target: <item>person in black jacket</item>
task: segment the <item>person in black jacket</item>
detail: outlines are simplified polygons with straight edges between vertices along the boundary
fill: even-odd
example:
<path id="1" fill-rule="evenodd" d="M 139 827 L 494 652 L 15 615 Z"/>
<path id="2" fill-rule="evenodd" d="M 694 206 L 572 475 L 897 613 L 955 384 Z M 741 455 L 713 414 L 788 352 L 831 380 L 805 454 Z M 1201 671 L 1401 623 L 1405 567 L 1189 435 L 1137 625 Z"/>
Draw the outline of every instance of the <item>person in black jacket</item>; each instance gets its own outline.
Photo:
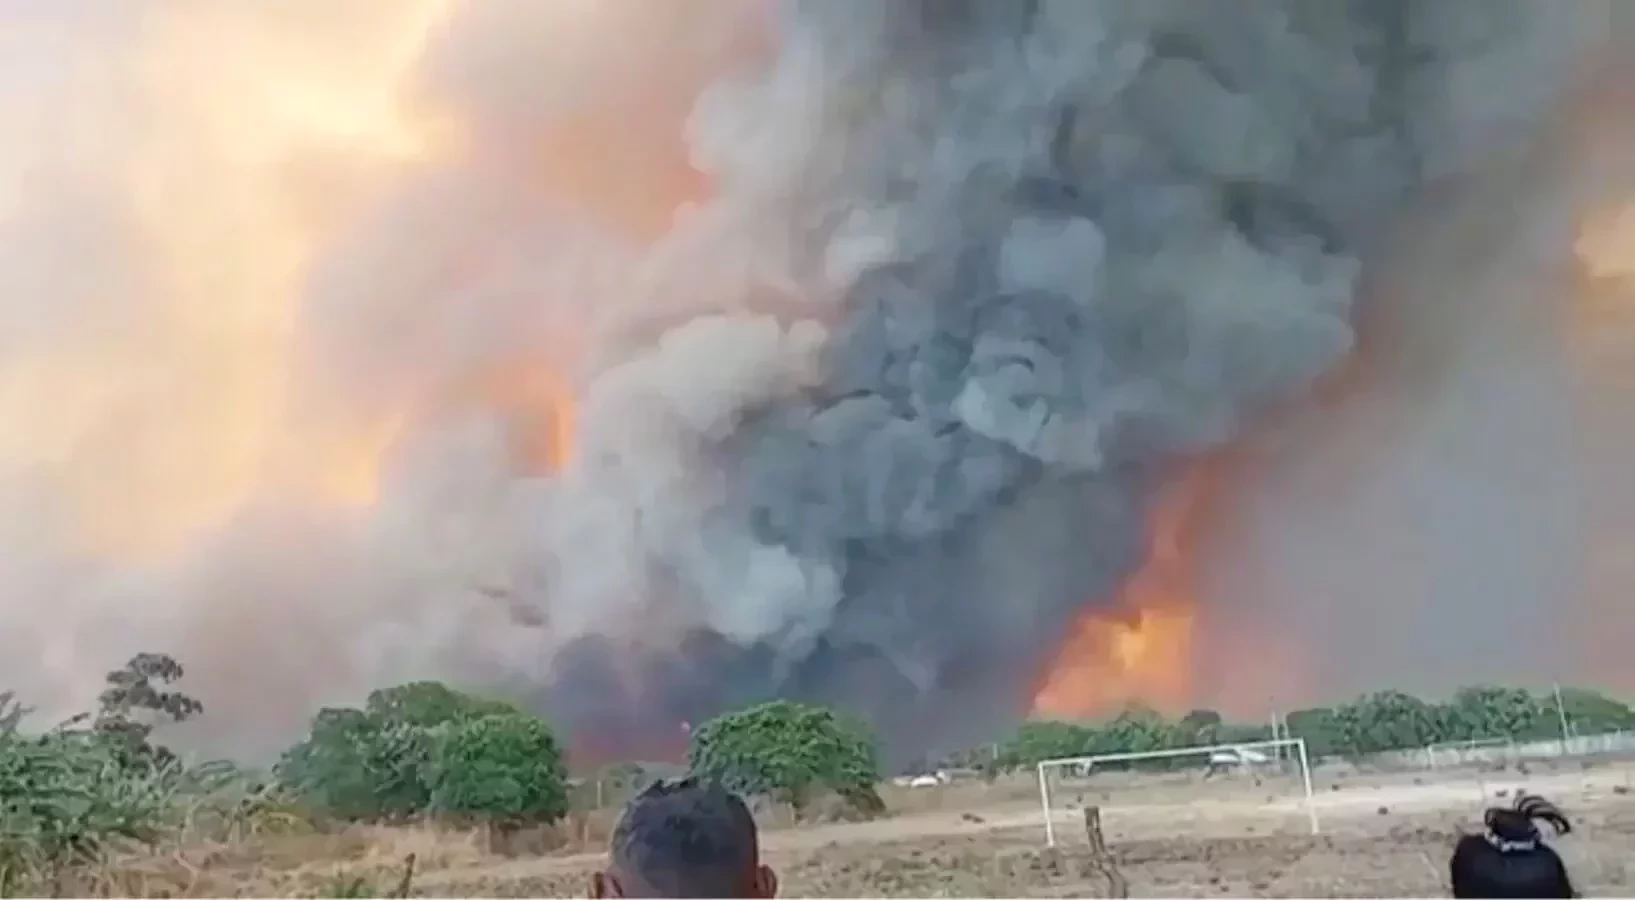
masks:
<path id="1" fill-rule="evenodd" d="M 1539 823 L 1547 823 L 1555 835 L 1567 835 L 1572 825 L 1562 812 L 1542 797 L 1521 793 L 1512 807 L 1496 807 L 1485 811 L 1483 832 L 1463 836 L 1457 843 L 1450 862 L 1452 893 L 1455 898 L 1572 898 L 1577 896 L 1565 865 L 1556 851 L 1544 842 Z"/>

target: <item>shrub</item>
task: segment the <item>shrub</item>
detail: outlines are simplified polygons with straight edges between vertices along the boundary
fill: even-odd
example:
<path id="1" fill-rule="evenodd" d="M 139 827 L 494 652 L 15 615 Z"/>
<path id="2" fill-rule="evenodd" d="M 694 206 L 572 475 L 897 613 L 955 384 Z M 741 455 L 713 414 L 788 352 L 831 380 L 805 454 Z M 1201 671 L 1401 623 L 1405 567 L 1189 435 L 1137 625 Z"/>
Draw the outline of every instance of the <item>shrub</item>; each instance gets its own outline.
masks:
<path id="1" fill-rule="evenodd" d="M 862 724 L 829 709 L 787 701 L 773 701 L 713 719 L 694 732 L 688 758 L 693 773 L 718 780 L 730 789 L 746 795 L 761 795 L 792 804 L 799 811 L 824 791 L 836 792 L 861 810 L 874 814 L 884 809 L 875 788 L 881 777 L 877 754 L 871 735 Z"/>
<path id="2" fill-rule="evenodd" d="M 429 771 L 429 808 L 434 814 L 491 823 L 503 827 L 553 823 L 568 813 L 567 773 L 559 746 L 546 721 L 531 716 L 516 714 L 483 717 L 455 723 L 439 735 Z"/>
<path id="3" fill-rule="evenodd" d="M 522 710 L 510 703 L 476 696 L 456 691 L 439 682 L 419 681 L 374 691 L 367 698 L 363 711 L 375 719 L 426 728 L 432 728 L 453 722 L 493 715 L 523 714 Z"/>
<path id="4" fill-rule="evenodd" d="M 434 738 L 429 729 L 374 717 L 355 709 L 325 708 L 316 715 L 308 738 L 285 752 L 276 770 L 280 782 L 300 794 L 318 812 L 337 819 L 368 821 L 405 818 L 423 811 L 430 799 L 424 778 Z"/>
<path id="5" fill-rule="evenodd" d="M 157 777 L 134 779 L 119 759 L 100 744 L 74 736 L 27 737 L 15 734 L 0 741 L 0 893 L 9 896 L 49 880 L 68 866 L 91 862 L 105 852 L 110 843 L 125 840 L 145 843 L 157 837 L 165 803 Z"/>
<path id="6" fill-rule="evenodd" d="M 998 769 L 1006 771 L 1033 766 L 1044 760 L 1083 755 L 1091 752 L 1091 744 L 1096 736 L 1093 729 L 1074 723 L 1054 721 L 1025 722 L 1013 736 L 999 747 L 995 763 Z"/>
<path id="7" fill-rule="evenodd" d="M 433 764 L 437 746 L 445 734 L 464 725 L 495 717 L 529 717 L 511 704 L 461 693 L 436 682 L 420 681 L 371 692 L 362 709 L 325 708 L 314 717 L 309 737 L 285 752 L 276 770 L 280 782 L 299 793 L 319 813 L 337 819 L 357 821 L 399 820 L 426 813 L 433 803 Z"/>
<path id="8" fill-rule="evenodd" d="M 133 766 L 128 744 L 109 740 L 95 729 L 70 726 L 43 734 L 27 735 L 14 727 L 0 734 L 0 897 L 57 889 L 57 879 L 72 868 L 96 863 L 112 850 L 131 845 L 152 845 L 179 832 L 189 813 L 208 804 L 211 791 L 223 788 L 222 782 L 172 760 L 162 764 L 147 760 Z"/>

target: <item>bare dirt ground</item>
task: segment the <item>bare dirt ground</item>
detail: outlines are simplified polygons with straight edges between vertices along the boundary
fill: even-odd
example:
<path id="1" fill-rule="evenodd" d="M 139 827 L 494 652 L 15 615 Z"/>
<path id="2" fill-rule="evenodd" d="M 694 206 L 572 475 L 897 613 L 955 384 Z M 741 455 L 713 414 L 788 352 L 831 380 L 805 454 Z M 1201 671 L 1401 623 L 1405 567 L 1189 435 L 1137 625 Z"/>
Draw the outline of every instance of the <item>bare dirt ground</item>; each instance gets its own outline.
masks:
<path id="1" fill-rule="evenodd" d="M 1460 828 L 1478 828 L 1482 809 L 1525 790 L 1550 796 L 1573 818 L 1578 830 L 1556 843 L 1585 893 L 1628 896 L 1635 879 L 1635 763 L 1553 772 L 1455 772 L 1383 775 L 1318 771 L 1313 795 L 1321 833 L 1312 836 L 1298 778 L 1238 776 L 1208 781 L 1192 776 L 1105 776 L 1055 785 L 1057 849 L 1046 849 L 1036 785 L 1027 780 L 892 791 L 887 800 L 898 814 L 874 822 L 767 828 L 764 852 L 780 873 L 785 897 L 995 896 L 1020 897 L 1105 896 L 1106 880 L 1091 867 L 1080 805 L 1100 805 L 1108 845 L 1134 896 L 1445 896 L 1446 860 Z M 391 889 L 406 852 L 419 858 L 412 892 L 429 896 L 583 896 L 590 874 L 601 862 L 598 830 L 580 848 L 502 858 L 482 851 L 470 837 L 407 829 L 379 829 L 338 845 L 333 837 L 300 851 L 267 847 L 246 856 L 242 848 L 186 863 L 195 878 L 163 889 L 165 895 L 336 895 L 347 883 L 360 878 L 378 896 Z M 153 893 L 125 876 L 126 893 Z"/>

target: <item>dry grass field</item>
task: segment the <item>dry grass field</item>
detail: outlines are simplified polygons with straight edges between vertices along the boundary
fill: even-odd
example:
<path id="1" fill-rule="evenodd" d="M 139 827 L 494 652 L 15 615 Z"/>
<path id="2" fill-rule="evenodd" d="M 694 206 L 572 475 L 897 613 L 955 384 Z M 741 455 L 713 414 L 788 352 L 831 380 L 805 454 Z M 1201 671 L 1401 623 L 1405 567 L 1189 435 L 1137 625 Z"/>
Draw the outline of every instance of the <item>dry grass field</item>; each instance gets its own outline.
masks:
<path id="1" fill-rule="evenodd" d="M 1045 849 L 1035 783 L 1025 779 L 915 789 L 887 788 L 893 816 L 872 822 L 796 826 L 768 823 L 766 853 L 782 875 L 785 896 L 1105 896 L 1106 882 L 1092 865 L 1078 804 L 1099 804 L 1111 853 L 1135 896 L 1445 896 L 1445 860 L 1458 829 L 1476 825 L 1483 807 L 1525 789 L 1556 799 L 1581 828 L 1558 844 L 1586 893 L 1627 896 L 1635 879 L 1635 766 L 1619 764 L 1566 771 L 1428 773 L 1385 775 L 1319 770 L 1315 786 L 1322 834 L 1310 835 L 1296 779 L 1240 776 L 1206 781 L 1187 775 L 1114 775 L 1057 786 L 1059 847 Z M 415 828 L 370 828 L 340 834 L 286 834 L 123 861 L 83 888 L 89 891 L 155 896 L 385 896 L 401 886 L 406 856 L 416 857 L 410 893 L 426 896 L 582 896 L 614 813 L 580 814 L 555 834 L 531 836 L 497 855 L 476 835 Z"/>

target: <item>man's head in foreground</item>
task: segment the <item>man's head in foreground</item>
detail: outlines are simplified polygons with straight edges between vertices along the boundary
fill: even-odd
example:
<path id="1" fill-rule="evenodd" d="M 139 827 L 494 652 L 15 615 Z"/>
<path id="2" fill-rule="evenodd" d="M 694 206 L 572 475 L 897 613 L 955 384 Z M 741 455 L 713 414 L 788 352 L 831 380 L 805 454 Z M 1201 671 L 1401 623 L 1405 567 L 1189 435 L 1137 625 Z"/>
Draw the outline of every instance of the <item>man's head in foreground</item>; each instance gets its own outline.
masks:
<path id="1" fill-rule="evenodd" d="M 777 884 L 775 872 L 760 863 L 756 824 L 743 800 L 718 785 L 690 778 L 679 781 L 655 783 L 634 799 L 626 808 L 612 836 L 608 867 L 592 877 L 592 897 L 767 898 L 775 896 Z"/>

